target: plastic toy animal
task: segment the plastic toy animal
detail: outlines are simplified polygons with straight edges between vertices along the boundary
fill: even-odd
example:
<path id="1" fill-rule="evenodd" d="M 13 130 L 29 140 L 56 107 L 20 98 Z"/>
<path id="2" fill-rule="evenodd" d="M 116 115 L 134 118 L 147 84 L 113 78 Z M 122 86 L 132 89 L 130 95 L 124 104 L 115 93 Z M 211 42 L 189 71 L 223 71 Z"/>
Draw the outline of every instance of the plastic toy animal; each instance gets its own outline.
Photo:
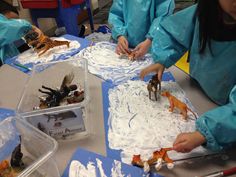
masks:
<path id="1" fill-rule="evenodd" d="M 10 166 L 8 161 L 7 160 L 3 160 L 0 164 L 0 177 L 13 177 L 17 176 L 17 172 L 16 174 L 12 167 Z"/>
<path id="2" fill-rule="evenodd" d="M 84 91 L 75 91 L 74 94 L 74 96 L 67 99 L 67 102 L 70 104 L 75 103 L 79 103 L 83 101 L 84 99 Z"/>
<path id="3" fill-rule="evenodd" d="M 7 160 L 3 160 L 0 164 L 0 175 L 2 170 L 3 172 L 4 170 L 9 168 L 10 166 L 8 161 Z"/>
<path id="4" fill-rule="evenodd" d="M 139 167 L 144 168 L 145 173 L 150 171 L 150 166 L 156 164 L 155 167 L 156 170 L 159 171 L 161 169 L 163 161 L 164 162 L 168 163 L 167 164 L 168 169 L 172 169 L 174 167 L 173 160 L 169 158 L 167 152 L 172 150 L 172 148 L 161 148 L 160 151 L 157 151 L 153 152 L 153 154 L 152 158 L 146 161 L 142 161 L 140 155 L 134 155 L 132 160 L 132 164 Z"/>
<path id="5" fill-rule="evenodd" d="M 17 146 L 12 153 L 10 162 L 11 166 L 11 167 L 15 168 L 14 167 L 24 168 L 25 166 L 22 160 L 23 154 L 21 151 L 21 143 L 17 145 Z"/>
<path id="6" fill-rule="evenodd" d="M 151 101 L 151 94 L 153 91 L 155 98 L 156 102 L 157 100 L 157 91 L 158 93 L 158 90 L 160 95 L 161 87 L 161 83 L 158 79 L 158 75 L 156 74 L 157 75 L 153 75 L 151 80 L 149 80 L 149 82 L 147 86 L 147 89 L 149 93 L 149 98 Z"/>
<path id="7" fill-rule="evenodd" d="M 164 162 L 168 163 L 167 164 L 168 169 L 172 169 L 174 167 L 173 160 L 169 158 L 167 152 L 173 150 L 172 148 L 161 148 L 160 151 L 157 151 L 153 152 L 153 156 L 152 158 L 148 160 L 148 164 L 151 165 L 155 163 L 156 162 L 155 168 L 158 172 L 161 169 L 163 161 Z"/>
<path id="8" fill-rule="evenodd" d="M 33 47 L 39 53 L 39 57 L 40 56 L 47 52 L 48 50 L 57 46 L 67 45 L 68 49 L 69 47 L 70 42 L 66 41 L 63 41 L 53 40 L 48 37 L 49 36 L 43 35 L 38 36 L 38 34 L 34 32 L 32 33 L 30 33 L 25 36 L 25 39 L 28 45 Z"/>
<path id="9" fill-rule="evenodd" d="M 193 112 L 192 113 L 195 117 L 196 118 L 197 118 L 196 114 L 190 109 L 188 108 L 186 104 L 182 102 L 174 96 L 172 95 L 167 91 L 164 92 L 163 91 L 161 95 L 167 97 L 169 101 L 170 105 L 170 112 L 173 112 L 174 108 L 178 108 L 180 111 L 182 115 L 184 120 L 187 120 L 187 111 Z"/>
<path id="10" fill-rule="evenodd" d="M 120 54 L 119 56 L 120 58 L 124 57 L 129 59 L 129 60 L 133 61 L 135 57 L 135 53 L 134 52 L 130 50 L 131 51 L 129 51 L 125 54 Z"/>
<path id="11" fill-rule="evenodd" d="M 76 90 L 77 88 L 77 86 L 75 85 L 70 85 L 74 77 L 74 75 L 73 73 L 69 73 L 71 74 L 65 76 L 62 82 L 61 86 L 59 90 L 58 89 L 54 89 L 44 86 L 41 87 L 46 90 L 44 91 L 40 89 L 39 88 L 39 92 L 43 93 L 47 95 L 46 99 L 44 99 L 40 97 L 40 103 L 39 108 L 41 109 L 48 108 L 52 107 L 59 106 L 62 100 L 68 96 L 70 92 Z"/>
<path id="12" fill-rule="evenodd" d="M 37 40 L 39 34 L 37 32 L 33 31 L 29 31 L 24 37 L 25 40 L 27 44 L 35 40 Z"/>

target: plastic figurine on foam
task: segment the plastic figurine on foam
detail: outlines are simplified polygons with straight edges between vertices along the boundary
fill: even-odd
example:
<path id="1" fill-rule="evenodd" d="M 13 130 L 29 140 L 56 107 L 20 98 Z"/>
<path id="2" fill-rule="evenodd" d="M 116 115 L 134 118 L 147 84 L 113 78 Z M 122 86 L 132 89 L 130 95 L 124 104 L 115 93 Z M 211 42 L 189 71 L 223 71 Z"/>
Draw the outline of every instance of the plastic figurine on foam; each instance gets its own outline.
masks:
<path id="1" fill-rule="evenodd" d="M 151 101 L 151 94 L 153 91 L 155 98 L 156 102 L 157 100 L 157 92 L 159 91 L 158 95 L 159 94 L 160 96 L 161 88 L 161 83 L 158 79 L 158 75 L 156 74 L 157 75 L 153 75 L 151 80 L 149 82 L 147 86 L 147 89 L 149 93 L 149 98 Z M 159 88 L 156 87 L 160 86 L 159 87 Z"/>
<path id="2" fill-rule="evenodd" d="M 184 120 L 187 120 L 188 114 L 187 116 L 187 111 L 193 112 L 192 113 L 195 117 L 196 118 L 197 118 L 196 114 L 190 109 L 188 108 L 186 104 L 182 102 L 174 96 L 172 95 L 167 91 L 164 92 L 163 91 L 161 95 L 167 97 L 169 101 L 170 105 L 170 112 L 173 112 L 174 108 L 178 108 L 180 111 L 182 115 Z"/>
<path id="3" fill-rule="evenodd" d="M 132 165 L 134 165 L 143 168 L 146 173 L 150 171 L 150 166 L 155 164 L 155 168 L 158 172 L 161 169 L 163 161 L 167 163 L 167 168 L 169 169 L 173 169 L 174 165 L 173 160 L 169 158 L 167 152 L 173 150 L 172 148 L 161 148 L 160 151 L 157 151 L 153 152 L 153 157 L 146 161 L 142 161 L 140 155 L 134 155 L 132 161 Z"/>
<path id="4" fill-rule="evenodd" d="M 39 55 L 40 56 L 47 52 L 48 50 L 57 46 L 59 46 L 66 45 L 69 49 L 69 45 L 71 43 L 67 41 L 63 41 L 53 40 L 48 37 L 48 36 L 41 34 L 39 37 L 38 34 L 35 32 L 30 32 L 24 37 L 28 45 L 33 47 L 37 52 Z"/>

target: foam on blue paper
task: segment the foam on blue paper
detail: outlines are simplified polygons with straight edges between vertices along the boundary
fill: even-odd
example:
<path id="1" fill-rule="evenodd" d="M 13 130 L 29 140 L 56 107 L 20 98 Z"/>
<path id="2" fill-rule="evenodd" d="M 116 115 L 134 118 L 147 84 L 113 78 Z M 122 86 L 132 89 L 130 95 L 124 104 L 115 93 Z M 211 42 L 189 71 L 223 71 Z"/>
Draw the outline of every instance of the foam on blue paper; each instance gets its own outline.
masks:
<path id="1" fill-rule="evenodd" d="M 54 61 L 65 60 L 73 56 L 78 53 L 83 49 L 89 46 L 91 42 L 91 41 L 81 38 L 76 37 L 71 35 L 66 34 L 66 35 L 61 36 L 69 40 L 75 40 L 79 42 L 80 43 L 80 47 L 76 50 L 74 50 L 71 52 L 64 55 L 62 53 L 58 58 L 51 60 Z M 5 64 L 7 64 L 25 73 L 27 73 L 30 71 L 26 69 L 15 65 L 14 63 L 16 63 L 20 64 L 17 60 L 17 56 L 15 56 L 15 57 L 7 59 L 5 62 Z M 36 63 L 28 63 L 26 64 L 23 65 L 29 68 L 33 68 L 33 65 Z"/>
<path id="2" fill-rule="evenodd" d="M 121 152 L 120 150 L 110 149 L 108 140 L 108 136 L 109 124 L 108 125 L 109 112 L 108 108 L 110 107 L 109 102 L 109 97 L 108 93 L 109 89 L 116 87 L 116 85 L 107 82 L 103 82 L 102 85 L 103 104 L 104 122 L 105 132 L 106 148 L 107 156 L 114 159 L 121 160 Z M 174 77 L 173 76 L 170 72 L 164 72 L 162 77 L 162 81 L 175 81 Z M 151 79 L 152 75 L 149 75 L 144 78 L 145 83 L 146 82 L 147 82 Z M 135 77 L 135 78 L 131 80 L 137 80 L 141 79 L 139 77 Z"/>
<path id="3" fill-rule="evenodd" d="M 102 162 L 102 166 L 105 174 L 107 177 L 111 177 L 111 170 L 114 164 L 114 160 L 110 158 L 105 157 L 95 153 L 79 148 L 78 148 L 72 157 L 72 158 L 68 164 L 62 176 L 63 177 L 69 177 L 69 171 L 70 165 L 73 160 L 76 160 L 83 164 L 86 167 L 89 162 L 93 162 L 96 170 L 97 177 L 101 177 L 100 176 L 99 170 L 96 164 L 96 159 L 98 159 Z M 149 174 L 145 174 L 143 170 L 143 169 L 133 166 L 122 163 L 121 164 L 121 171 L 124 176 L 139 177 L 147 176 Z M 160 175 L 156 174 L 151 174 L 150 177 L 161 177 Z"/>

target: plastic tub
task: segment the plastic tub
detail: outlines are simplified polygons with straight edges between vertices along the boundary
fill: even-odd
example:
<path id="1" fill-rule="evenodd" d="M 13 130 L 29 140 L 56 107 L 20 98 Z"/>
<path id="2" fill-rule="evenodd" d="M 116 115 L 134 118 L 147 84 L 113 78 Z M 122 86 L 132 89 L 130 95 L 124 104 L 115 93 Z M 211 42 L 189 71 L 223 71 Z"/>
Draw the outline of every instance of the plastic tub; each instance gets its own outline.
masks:
<path id="1" fill-rule="evenodd" d="M 87 67 L 87 61 L 84 59 L 69 60 L 56 62 L 52 62 L 44 64 L 35 65 L 31 74 L 27 82 L 21 99 L 17 109 L 17 113 L 19 114 L 30 123 L 44 132 L 58 140 L 73 139 L 78 139 L 86 137 L 91 133 L 90 129 L 91 130 L 87 114 L 87 110 L 89 98 L 87 75 L 88 70 Z M 59 90 L 66 75 L 74 75 L 73 81 L 67 85 L 75 85 L 78 87 L 76 91 L 80 92 L 81 94 L 83 90 L 84 99 L 80 102 L 71 104 L 68 104 L 68 97 L 65 97 L 64 101 L 60 102 L 60 105 L 55 107 L 49 107 L 44 109 L 32 110 L 40 105 L 40 101 L 39 96 L 47 95 L 38 91 L 40 90 L 50 92 L 48 89 L 42 88 L 43 85 L 58 91 Z M 69 95 L 73 95 L 74 93 L 70 92 Z"/>
<path id="2" fill-rule="evenodd" d="M 31 125 L 22 119 L 13 117 L 9 117 L 0 123 L 0 149 L 1 153 L 0 157 L 0 161 L 7 160 L 10 164 L 11 160 L 10 161 L 11 157 L 15 148 L 20 146 L 21 150 L 23 154 L 22 160 L 24 164 L 24 168 L 16 176 L 20 177 L 24 177 L 28 176 L 33 177 L 60 177 L 57 167 L 54 162 L 51 158 L 57 149 L 57 142 L 53 139 L 47 135 L 36 129 Z"/>

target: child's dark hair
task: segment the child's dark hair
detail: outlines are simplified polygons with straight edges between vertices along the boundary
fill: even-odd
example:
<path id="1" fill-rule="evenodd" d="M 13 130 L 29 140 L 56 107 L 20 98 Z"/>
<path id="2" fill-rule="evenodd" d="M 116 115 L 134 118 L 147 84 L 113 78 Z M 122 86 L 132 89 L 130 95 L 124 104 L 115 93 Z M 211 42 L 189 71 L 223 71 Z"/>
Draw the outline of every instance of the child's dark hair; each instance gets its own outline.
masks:
<path id="1" fill-rule="evenodd" d="M 9 4 L 3 0 L 0 0 L 0 13 L 4 15 L 5 14 L 9 12 L 13 12 L 19 15 L 19 14 L 16 8 L 13 6 Z"/>
<path id="2" fill-rule="evenodd" d="M 204 51 L 207 45 L 211 48 L 211 41 L 210 43 L 211 36 L 214 30 L 217 26 L 217 24 L 220 18 L 219 17 L 219 5 L 218 0 L 198 0 L 197 10 L 197 14 L 199 21 L 199 28 L 200 48 L 199 52 L 202 53 L 204 53 Z"/>
<path id="3" fill-rule="evenodd" d="M 213 39 L 219 41 L 229 41 L 236 40 L 236 25 L 229 28 L 224 22 L 223 17 L 226 14 L 221 7 L 219 3 L 219 0 L 197 0 L 198 6 L 197 4 L 197 9 L 196 14 L 198 18 L 199 22 L 199 45 L 200 49 L 199 50 L 200 54 L 203 54 L 208 44 L 208 46 L 212 54 L 211 45 L 211 39 Z"/>

